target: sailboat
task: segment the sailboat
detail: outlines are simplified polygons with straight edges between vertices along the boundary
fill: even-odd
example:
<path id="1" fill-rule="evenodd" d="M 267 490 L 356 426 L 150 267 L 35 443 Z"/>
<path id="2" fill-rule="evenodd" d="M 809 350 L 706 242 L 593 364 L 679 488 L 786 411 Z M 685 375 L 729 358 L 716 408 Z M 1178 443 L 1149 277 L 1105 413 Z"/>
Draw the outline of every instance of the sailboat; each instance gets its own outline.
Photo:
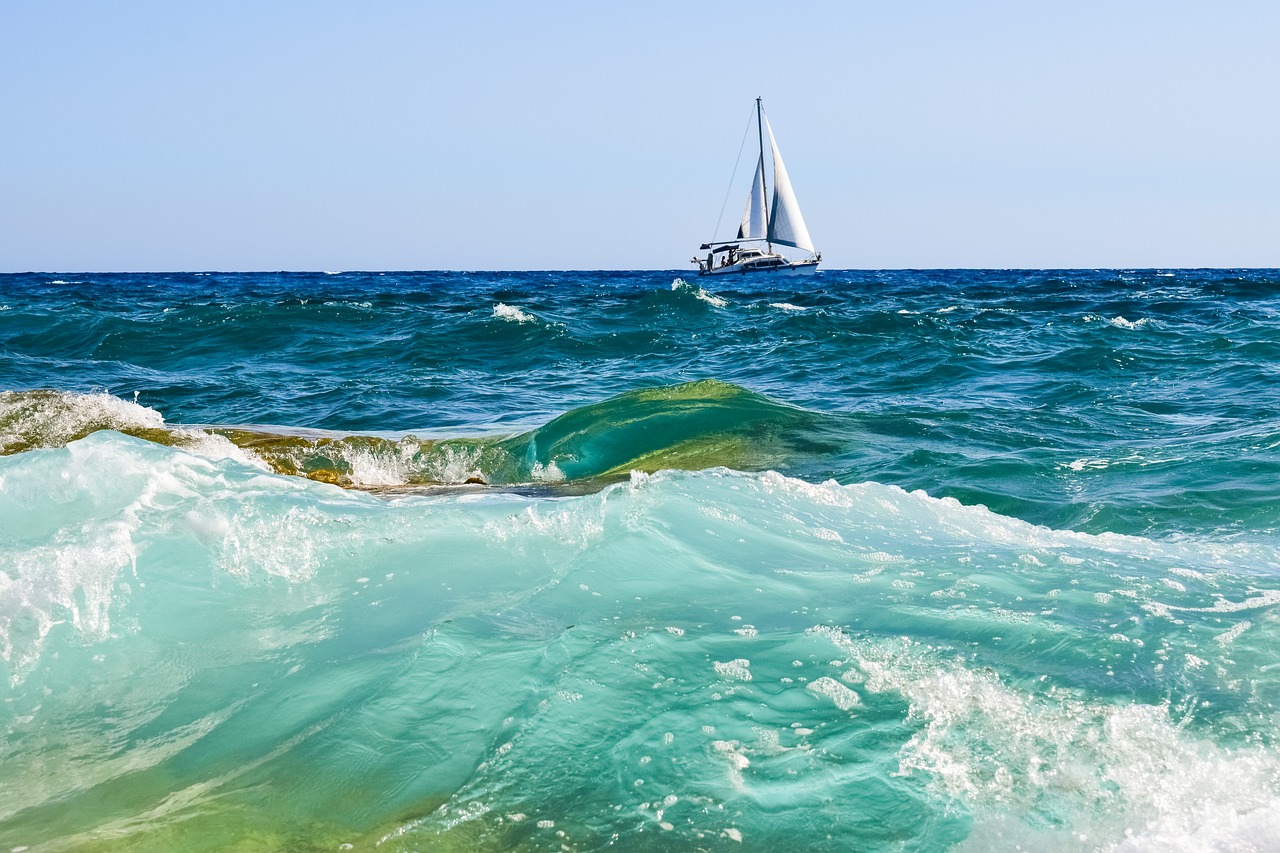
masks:
<path id="1" fill-rule="evenodd" d="M 732 240 L 704 242 L 699 249 L 707 252 L 705 257 L 694 256 L 690 261 L 698 265 L 700 275 L 760 274 L 785 275 L 812 274 L 817 268 L 822 256 L 814 246 L 805 224 L 770 125 L 763 112 L 761 98 L 756 98 L 756 122 L 758 130 L 759 152 L 753 181 L 736 237 Z M 773 193 L 770 203 L 766 204 L 767 192 L 765 158 L 765 142 L 766 132 L 772 157 Z M 791 259 L 775 251 L 774 246 L 790 247 L 809 253 L 805 257 Z"/>

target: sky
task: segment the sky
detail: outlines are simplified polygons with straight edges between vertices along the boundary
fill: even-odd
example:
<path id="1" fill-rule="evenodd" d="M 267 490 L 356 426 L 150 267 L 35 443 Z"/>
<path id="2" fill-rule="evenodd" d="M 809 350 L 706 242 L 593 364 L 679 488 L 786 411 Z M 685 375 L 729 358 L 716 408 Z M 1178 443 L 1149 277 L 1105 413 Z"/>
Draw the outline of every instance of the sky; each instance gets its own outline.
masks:
<path id="1" fill-rule="evenodd" d="M 559 269 L 682 269 L 712 231 L 728 196 L 720 238 L 737 221 L 748 189 L 749 166 L 729 182 L 755 97 L 762 97 L 807 223 L 827 268 L 1278 267 L 1280 254 L 1280 4 L 1272 2 L 923 2 L 553 2 L 211 2 L 0 1 L 0 271 Z"/>

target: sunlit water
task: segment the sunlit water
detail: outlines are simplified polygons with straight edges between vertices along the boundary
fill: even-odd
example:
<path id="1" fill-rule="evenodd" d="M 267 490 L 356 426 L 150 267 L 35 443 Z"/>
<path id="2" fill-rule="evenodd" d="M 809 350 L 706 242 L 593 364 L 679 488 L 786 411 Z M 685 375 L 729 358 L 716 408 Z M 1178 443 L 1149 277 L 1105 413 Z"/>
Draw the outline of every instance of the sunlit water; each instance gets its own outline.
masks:
<path id="1" fill-rule="evenodd" d="M 675 850 L 1271 850 L 1280 828 L 1280 272 L 1200 271 L 822 273 L 811 280 L 677 281 L 675 273 L 0 275 L 0 850 Z"/>

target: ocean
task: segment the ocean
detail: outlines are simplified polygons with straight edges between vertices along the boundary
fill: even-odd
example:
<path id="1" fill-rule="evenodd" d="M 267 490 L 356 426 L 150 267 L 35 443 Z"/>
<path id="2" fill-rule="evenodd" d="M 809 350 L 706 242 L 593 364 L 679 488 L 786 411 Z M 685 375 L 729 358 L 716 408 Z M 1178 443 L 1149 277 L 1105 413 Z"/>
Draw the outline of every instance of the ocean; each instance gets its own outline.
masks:
<path id="1" fill-rule="evenodd" d="M 0 851 L 897 850 L 1173 851 L 1280 850 L 1280 270 L 937 271 L 821 272 L 809 279 L 702 279 L 680 272 L 397 272 L 0 275 Z"/>

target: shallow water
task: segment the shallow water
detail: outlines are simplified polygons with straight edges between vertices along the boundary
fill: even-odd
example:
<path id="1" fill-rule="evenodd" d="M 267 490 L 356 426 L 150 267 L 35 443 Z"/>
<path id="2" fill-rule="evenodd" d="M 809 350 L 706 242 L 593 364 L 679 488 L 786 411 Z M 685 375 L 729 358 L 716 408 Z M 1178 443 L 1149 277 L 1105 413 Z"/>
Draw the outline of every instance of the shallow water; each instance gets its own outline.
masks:
<path id="1" fill-rule="evenodd" d="M 667 273 L 418 273 L 0 276 L 0 599 L 0 846 L 60 849 L 754 849 L 1264 850 L 1280 830 L 1278 485 L 1280 272 L 1190 271 L 820 273 L 817 278 L 707 290 Z"/>

